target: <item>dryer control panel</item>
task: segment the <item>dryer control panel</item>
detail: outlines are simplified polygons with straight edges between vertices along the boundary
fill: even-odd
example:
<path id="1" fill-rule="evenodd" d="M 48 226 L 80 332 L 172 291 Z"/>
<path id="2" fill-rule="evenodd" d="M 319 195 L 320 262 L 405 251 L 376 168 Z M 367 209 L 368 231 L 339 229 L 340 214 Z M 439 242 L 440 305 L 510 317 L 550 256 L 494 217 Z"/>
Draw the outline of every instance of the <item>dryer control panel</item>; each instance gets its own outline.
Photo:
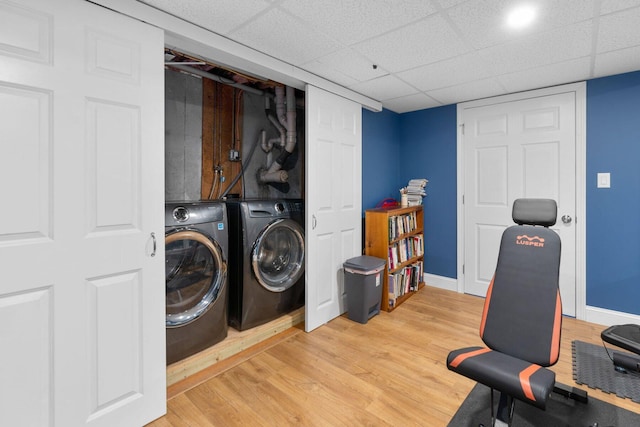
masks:
<path id="1" fill-rule="evenodd" d="M 171 202 L 165 204 L 165 226 L 189 225 L 220 222 L 224 220 L 225 216 L 225 207 L 222 203 L 213 201 L 209 202 L 190 203 L 184 202 Z"/>

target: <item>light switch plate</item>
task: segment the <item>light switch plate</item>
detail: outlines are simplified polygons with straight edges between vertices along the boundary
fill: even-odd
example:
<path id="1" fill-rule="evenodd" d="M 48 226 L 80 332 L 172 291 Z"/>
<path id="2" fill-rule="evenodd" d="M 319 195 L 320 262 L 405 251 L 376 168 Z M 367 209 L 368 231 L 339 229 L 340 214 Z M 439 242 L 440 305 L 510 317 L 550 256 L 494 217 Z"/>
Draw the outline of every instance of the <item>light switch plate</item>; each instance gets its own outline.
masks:
<path id="1" fill-rule="evenodd" d="M 597 173 L 597 188 L 610 188 L 610 173 Z"/>

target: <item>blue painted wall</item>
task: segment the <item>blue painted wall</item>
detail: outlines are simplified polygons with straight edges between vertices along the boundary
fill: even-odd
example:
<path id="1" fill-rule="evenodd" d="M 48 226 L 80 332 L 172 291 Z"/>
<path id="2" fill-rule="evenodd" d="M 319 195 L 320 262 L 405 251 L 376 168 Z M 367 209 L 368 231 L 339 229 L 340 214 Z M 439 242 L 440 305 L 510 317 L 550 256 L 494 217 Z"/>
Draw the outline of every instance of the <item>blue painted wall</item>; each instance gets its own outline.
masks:
<path id="1" fill-rule="evenodd" d="M 393 153 L 398 153 L 400 145 L 400 115 L 388 110 L 376 113 L 363 109 L 362 128 L 363 137 L 362 172 L 362 205 L 363 211 L 374 207 L 385 198 L 392 198 L 397 199 L 401 187 L 400 170 L 401 164 Z"/>
<path id="2" fill-rule="evenodd" d="M 587 187 L 586 191 L 587 223 L 586 260 L 587 268 L 587 305 L 640 315 L 640 72 L 625 74 L 587 81 Z M 598 172 L 611 172 L 611 188 L 605 189 L 596 187 Z"/>
<path id="3" fill-rule="evenodd" d="M 640 71 L 587 81 L 587 88 L 586 253 L 587 270 L 586 275 L 587 305 L 640 315 L 640 221 L 635 219 L 640 216 Z M 429 179 L 425 203 L 425 272 L 456 279 L 457 238 L 456 233 L 456 107 L 452 105 L 402 114 L 388 112 L 363 114 L 363 210 L 372 207 L 384 197 L 398 197 L 397 189 L 405 185 L 409 179 L 416 177 Z M 611 172 L 611 189 L 596 189 L 597 172 Z M 403 157 L 393 153 L 410 153 Z"/>
<path id="4" fill-rule="evenodd" d="M 374 207 L 385 198 L 399 199 L 399 189 L 407 185 L 409 180 L 415 178 L 425 178 L 429 180 L 426 190 L 428 195 L 423 199 L 424 207 L 425 249 L 425 271 L 432 274 L 455 278 L 457 273 L 456 184 L 456 105 L 451 105 L 403 114 L 398 114 L 385 110 L 377 114 L 367 110 L 363 111 L 363 192 L 362 201 L 363 211 Z"/>
<path id="5" fill-rule="evenodd" d="M 456 200 L 457 196 L 456 173 L 456 105 L 442 107 L 401 114 L 400 152 L 405 153 L 400 159 L 401 164 L 400 179 L 401 186 L 405 186 L 411 178 L 425 178 L 429 180 L 426 188 L 427 196 L 423 199 L 424 209 L 425 253 L 425 271 L 431 274 L 454 278 L 457 274 L 457 233 Z"/>

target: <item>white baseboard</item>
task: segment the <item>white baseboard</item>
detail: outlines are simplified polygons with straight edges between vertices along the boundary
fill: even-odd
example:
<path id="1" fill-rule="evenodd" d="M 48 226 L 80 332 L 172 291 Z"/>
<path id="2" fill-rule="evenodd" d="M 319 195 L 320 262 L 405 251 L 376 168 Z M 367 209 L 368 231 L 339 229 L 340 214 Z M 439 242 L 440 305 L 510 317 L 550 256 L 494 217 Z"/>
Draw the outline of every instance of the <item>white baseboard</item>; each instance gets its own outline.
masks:
<path id="1" fill-rule="evenodd" d="M 605 327 L 622 324 L 640 324 L 640 316 L 632 314 L 605 309 L 597 307 L 587 306 L 585 309 L 585 321 L 592 323 L 603 325 Z M 457 279 L 425 273 L 424 280 L 427 285 L 447 290 L 458 292 L 458 284 Z"/>
<path id="2" fill-rule="evenodd" d="M 609 326 L 623 324 L 640 324 L 640 316 L 632 314 L 610 310 L 597 307 L 587 306 L 585 311 L 586 315 L 585 320 L 592 323 L 600 324 L 604 326 Z"/>
<path id="3" fill-rule="evenodd" d="M 443 289 L 458 292 L 457 285 L 457 279 L 425 273 L 424 276 L 424 280 L 427 285 Z"/>

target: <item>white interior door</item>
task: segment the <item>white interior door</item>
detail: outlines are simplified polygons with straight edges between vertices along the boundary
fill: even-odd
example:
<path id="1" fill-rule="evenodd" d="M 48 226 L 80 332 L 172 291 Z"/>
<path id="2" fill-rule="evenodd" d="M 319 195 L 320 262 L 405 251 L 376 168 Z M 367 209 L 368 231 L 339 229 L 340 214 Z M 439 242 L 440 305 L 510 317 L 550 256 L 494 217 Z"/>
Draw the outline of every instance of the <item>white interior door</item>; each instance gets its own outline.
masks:
<path id="1" fill-rule="evenodd" d="M 310 331 L 338 316 L 346 311 L 343 277 L 343 262 L 349 258 L 361 255 L 361 224 L 362 118 L 361 105 L 312 86 L 308 85 L 306 89 L 306 121 L 307 125 L 306 148 L 306 240 L 307 250 L 305 275 L 306 287 L 305 330 Z"/>
<path id="2" fill-rule="evenodd" d="M 552 198 L 558 203 L 558 221 L 553 228 L 560 236 L 562 243 L 560 283 L 564 314 L 575 316 L 576 304 L 576 230 L 573 219 L 576 215 L 576 106 L 575 91 L 505 102 L 497 101 L 480 106 L 465 108 L 463 113 L 464 133 L 463 139 L 465 166 L 464 197 L 465 238 L 464 253 L 464 292 L 484 296 L 495 269 L 501 235 L 505 228 L 514 224 L 511 215 L 513 201 L 518 198 Z M 572 218 L 565 223 L 560 218 Z"/>
<path id="3" fill-rule="evenodd" d="M 164 133 L 163 31 L 81 0 L 22 0 L 18 3 L 0 0 L 0 201 L 0 253 L 3 275 L 0 287 L 0 426 L 140 426 L 164 413 L 166 404 L 164 313 L 163 137 Z"/>

